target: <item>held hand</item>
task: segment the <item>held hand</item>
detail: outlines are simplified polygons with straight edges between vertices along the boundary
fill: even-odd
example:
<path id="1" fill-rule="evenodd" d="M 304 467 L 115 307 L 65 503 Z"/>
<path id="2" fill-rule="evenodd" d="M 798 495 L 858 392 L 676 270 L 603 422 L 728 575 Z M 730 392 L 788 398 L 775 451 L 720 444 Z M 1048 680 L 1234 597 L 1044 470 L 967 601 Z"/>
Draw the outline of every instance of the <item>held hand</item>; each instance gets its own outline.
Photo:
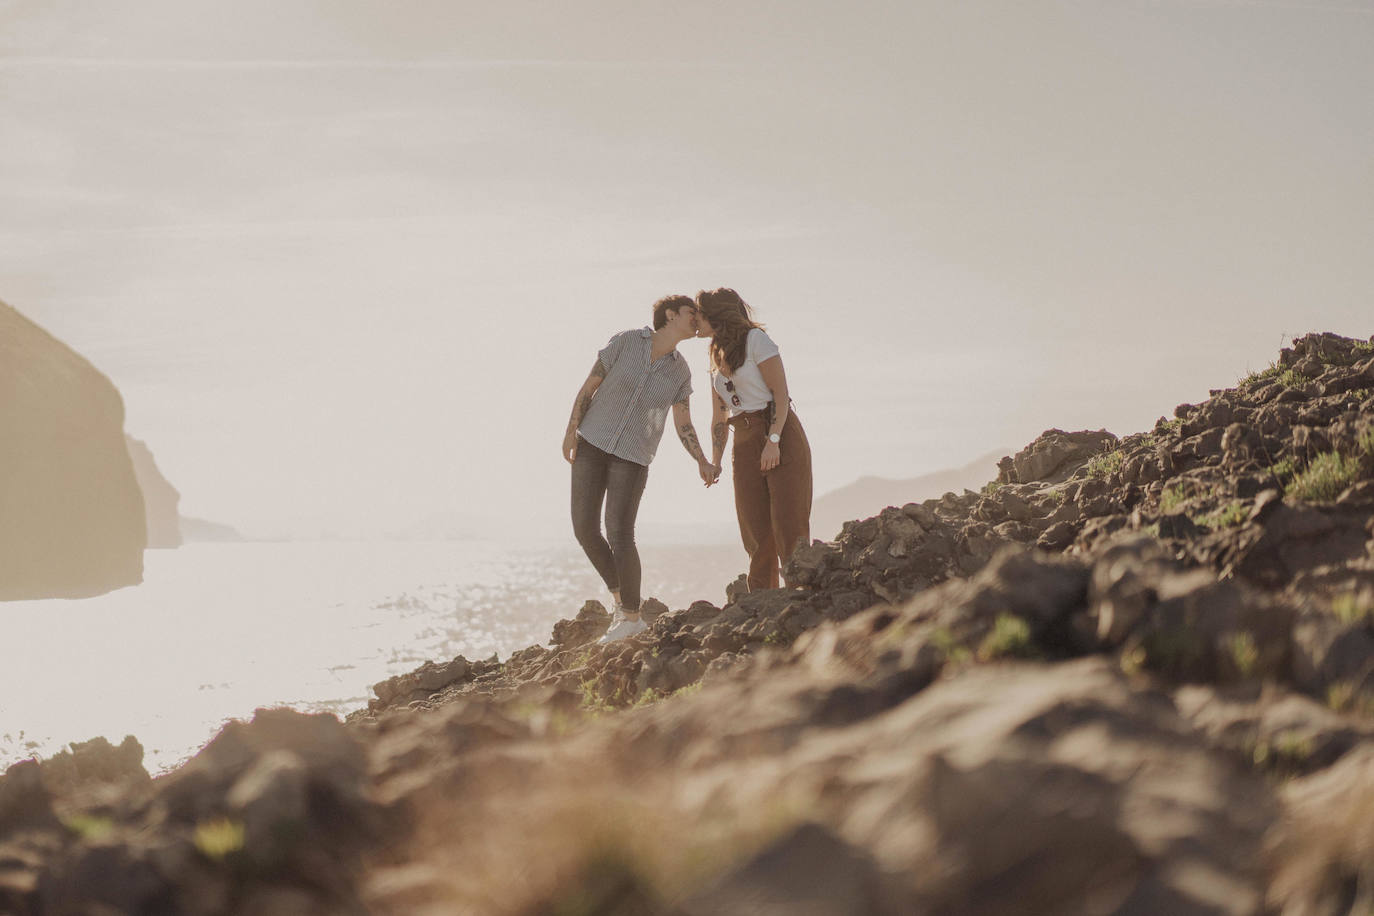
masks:
<path id="1" fill-rule="evenodd" d="M 563 457 L 571 464 L 575 461 L 577 450 L 577 435 L 575 430 L 570 430 L 565 436 L 562 446 Z"/>
<path id="2" fill-rule="evenodd" d="M 709 487 L 718 480 L 720 469 L 716 467 L 704 459 L 699 461 L 699 473 L 703 481 L 705 486 Z"/>
<path id="3" fill-rule="evenodd" d="M 762 451 L 760 463 L 761 471 L 766 472 L 770 471 L 778 466 L 780 462 L 780 446 L 776 443 L 768 442 L 764 447 Z"/>

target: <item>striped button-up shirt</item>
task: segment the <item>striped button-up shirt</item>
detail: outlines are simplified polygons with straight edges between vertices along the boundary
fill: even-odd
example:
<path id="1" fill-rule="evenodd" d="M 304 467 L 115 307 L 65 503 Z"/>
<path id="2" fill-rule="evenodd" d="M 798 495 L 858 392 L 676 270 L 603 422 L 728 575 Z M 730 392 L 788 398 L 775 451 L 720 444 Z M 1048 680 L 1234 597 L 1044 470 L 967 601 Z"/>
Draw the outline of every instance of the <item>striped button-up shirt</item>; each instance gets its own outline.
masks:
<path id="1" fill-rule="evenodd" d="M 651 359 L 652 331 L 647 327 L 616 334 L 598 354 L 606 373 L 578 429 L 578 435 L 604 452 L 647 466 L 652 461 L 661 438 L 670 406 L 690 396 L 691 390 L 690 371 L 684 358 L 675 350 L 657 360 Z"/>

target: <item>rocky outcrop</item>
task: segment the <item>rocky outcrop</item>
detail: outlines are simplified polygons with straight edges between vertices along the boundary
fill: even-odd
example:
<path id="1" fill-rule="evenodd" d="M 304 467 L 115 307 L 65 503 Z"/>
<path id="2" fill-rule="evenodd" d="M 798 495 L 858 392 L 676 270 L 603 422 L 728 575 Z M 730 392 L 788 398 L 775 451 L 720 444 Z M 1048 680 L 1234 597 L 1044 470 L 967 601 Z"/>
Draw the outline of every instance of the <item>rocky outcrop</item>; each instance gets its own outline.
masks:
<path id="1" fill-rule="evenodd" d="M 174 548 L 181 545 L 182 539 L 178 509 L 180 494 L 161 473 L 151 452 L 144 442 L 126 435 L 126 442 L 138 484 L 143 496 L 147 534 L 147 548 Z"/>
<path id="2" fill-rule="evenodd" d="M 184 542 L 239 542 L 244 540 L 244 536 L 231 526 L 203 519 L 185 516 L 180 516 L 179 521 L 179 529 Z"/>
<path id="3" fill-rule="evenodd" d="M 143 501 L 124 439 L 122 398 L 109 380 L 79 355 L 8 306 L 0 302 L 0 520 L 0 600 L 89 596 L 140 582 L 146 535 Z"/>
<path id="4" fill-rule="evenodd" d="M 83 744 L 68 762 L 20 763 L 0 779 L 0 908 L 22 913 L 95 910 L 265 914 L 308 912 L 428 913 L 859 914 L 961 913 L 1342 914 L 1369 909 L 1374 791 L 1374 388 L 1374 343 L 1317 334 L 1298 340 L 1274 367 L 1134 436 L 1048 431 L 981 489 L 891 508 L 798 551 L 786 571 L 789 588 L 750 593 L 732 583 L 724 602 L 656 609 L 647 631 L 609 645 L 596 642 L 610 620 L 596 601 L 555 625 L 550 643 L 479 662 L 453 658 L 377 684 L 373 701 L 346 722 L 279 711 L 231 727 L 181 771 L 150 783 L 127 777 L 133 745 Z"/>

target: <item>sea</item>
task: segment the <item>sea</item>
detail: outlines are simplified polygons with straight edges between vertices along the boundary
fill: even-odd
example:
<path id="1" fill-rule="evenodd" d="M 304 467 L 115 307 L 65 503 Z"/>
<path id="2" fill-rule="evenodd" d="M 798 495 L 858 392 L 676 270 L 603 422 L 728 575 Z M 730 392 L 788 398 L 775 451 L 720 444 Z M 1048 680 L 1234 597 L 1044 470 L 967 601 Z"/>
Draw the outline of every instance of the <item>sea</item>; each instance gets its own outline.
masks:
<path id="1" fill-rule="evenodd" d="M 571 538 L 547 542 L 362 540 L 190 543 L 176 549 L 145 551 L 144 583 L 84 600 L 0 601 L 0 770 L 23 758 L 52 756 L 71 743 L 102 736 L 116 744 L 133 734 L 144 746 L 144 766 L 155 775 L 189 759 L 230 720 L 250 718 L 258 707 L 284 707 L 341 716 L 367 705 L 372 684 L 431 660 L 505 658 L 520 648 L 547 643 L 556 620 L 573 617 L 588 598 L 610 605 L 609 594 Z M 645 593 L 676 609 L 702 598 L 721 605 L 726 585 L 747 565 L 741 546 L 688 543 L 641 545 Z"/>

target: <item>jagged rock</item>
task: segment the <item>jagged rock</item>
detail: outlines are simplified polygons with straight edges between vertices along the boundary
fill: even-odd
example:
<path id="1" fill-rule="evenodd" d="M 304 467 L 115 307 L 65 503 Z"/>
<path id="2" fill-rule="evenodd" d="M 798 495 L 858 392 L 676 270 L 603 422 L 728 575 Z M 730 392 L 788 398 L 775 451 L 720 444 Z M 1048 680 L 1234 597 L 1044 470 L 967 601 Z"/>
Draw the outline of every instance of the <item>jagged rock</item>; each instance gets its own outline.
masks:
<path id="1" fill-rule="evenodd" d="M 91 784 L 106 784 L 140 786 L 149 782 L 150 778 L 143 765 L 144 748 L 134 736 L 126 736 L 117 748 L 103 737 L 72 743 L 69 750 L 62 750 L 42 762 L 43 781 L 48 788 L 59 794 L 66 794 Z"/>
<path id="2" fill-rule="evenodd" d="M 681 916 L 757 916 L 762 913 L 800 913 L 809 916 L 874 916 L 901 913 L 886 886 L 886 879 L 870 856 L 849 844 L 825 826 L 809 822 L 787 833 L 738 869 L 684 902 L 680 908 Z"/>
<path id="3" fill-rule="evenodd" d="M 550 645 L 566 648 L 583 645 L 601 637 L 609 628 L 612 616 L 599 601 L 590 600 L 585 603 L 573 620 L 562 620 L 554 624 Z"/>
<path id="4" fill-rule="evenodd" d="M 0 504 L 5 522 L 0 525 L 0 600 L 90 596 L 142 581 L 142 554 L 147 541 L 144 505 L 124 438 L 124 407 L 119 393 L 110 381 L 87 361 L 4 303 L 0 303 L 0 468 Z"/>
<path id="5" fill-rule="evenodd" d="M 1294 626 L 1293 637 L 1294 654 L 1292 674 L 1295 685 L 1322 697 L 1333 685 L 1346 684 L 1354 691 L 1374 693 L 1374 635 L 1365 623 L 1345 623 L 1328 612 L 1306 613 Z"/>
<path id="6" fill-rule="evenodd" d="M 1103 430 L 1068 432 L 1051 428 L 1020 452 L 999 464 L 999 480 L 1005 483 L 1029 483 L 1034 481 L 1062 479 L 1077 465 L 1102 452 L 1116 446 L 1119 441 L 1116 436 Z"/>
<path id="7" fill-rule="evenodd" d="M 180 546 L 183 540 L 180 525 L 179 506 L 180 494 L 163 476 L 149 448 L 145 443 L 126 434 L 126 444 L 136 478 L 143 500 L 147 533 L 147 547 L 152 548 L 174 548 Z"/>
<path id="8" fill-rule="evenodd" d="M 1238 688 L 1221 688 L 1209 685 L 1188 685 L 1174 692 L 1174 701 L 1181 714 L 1207 736 L 1213 746 L 1233 753 L 1241 764 L 1281 777 L 1310 774 L 1330 766 L 1364 742 L 1374 740 L 1374 723 L 1359 722 L 1335 713 L 1311 698 L 1289 692 L 1273 684 L 1261 686 L 1252 683 Z"/>
<path id="9" fill-rule="evenodd" d="M 1280 792 L 1286 816 L 1277 824 L 1269 858 L 1280 865 L 1266 899 L 1273 912 L 1302 914 L 1357 913 L 1374 903 L 1370 889 L 1374 887 L 1374 859 L 1369 855 L 1374 846 L 1374 744 L 1366 743 L 1326 770 L 1289 782 Z"/>
<path id="10" fill-rule="evenodd" d="M 10 766 L 0 778 L 0 842 L 16 831 L 31 827 L 53 827 L 58 823 L 52 808 L 51 797 L 37 761 L 25 760 Z"/>

